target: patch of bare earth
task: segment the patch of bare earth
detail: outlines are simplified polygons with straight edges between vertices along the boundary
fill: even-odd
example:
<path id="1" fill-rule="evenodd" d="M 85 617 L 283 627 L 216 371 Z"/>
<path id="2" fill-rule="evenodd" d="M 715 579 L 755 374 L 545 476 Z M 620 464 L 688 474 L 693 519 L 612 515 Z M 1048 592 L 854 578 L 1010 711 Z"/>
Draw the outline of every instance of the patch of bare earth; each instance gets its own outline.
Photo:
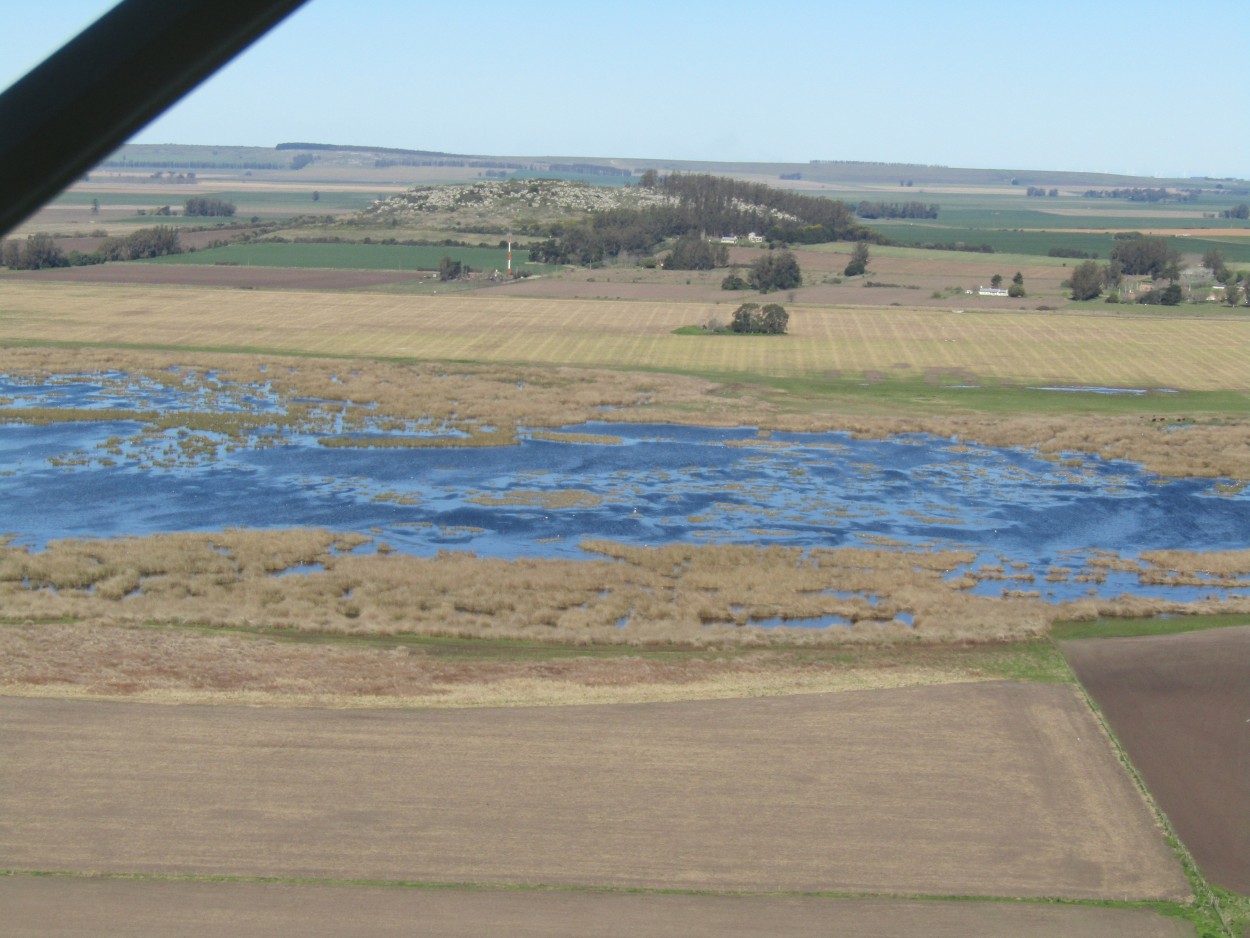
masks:
<path id="1" fill-rule="evenodd" d="M 1062 648 L 1080 679 L 1098 703 L 1160 805 L 1209 880 L 1223 887 L 1250 894 L 1250 626 L 1163 636 L 1066 641 Z"/>
<path id="2" fill-rule="evenodd" d="M 1071 685 L 994 683 L 712 702 L 493 710 L 342 711 L 149 705 L 9 698 L 0 701 L 1 848 L 9 869 L 176 875 L 224 875 L 769 892 L 806 891 L 1093 898 L 1185 898 L 1189 887 L 1142 798 L 1123 771 L 1096 720 Z"/>
<path id="3" fill-rule="evenodd" d="M 836 935 L 882 938 L 904 935 L 955 938 L 1011 936 L 1025 938 L 1182 938 L 1193 933 L 1186 923 L 1142 910 L 1050 905 L 762 896 L 716 896 L 462 889 L 424 889 L 304 884 L 209 882 L 20 876 L 0 878 L 0 900 L 6 915 L 5 933 L 12 938 L 60 938 L 105 934 L 119 938 L 164 938 L 175 933 L 186 938 L 296 934 L 309 938 L 349 935 L 387 936 L 436 935 L 449 938 L 507 935 L 517 938 L 634 938 L 638 935 L 713 938 L 729 935 L 780 935 L 796 938 Z"/>

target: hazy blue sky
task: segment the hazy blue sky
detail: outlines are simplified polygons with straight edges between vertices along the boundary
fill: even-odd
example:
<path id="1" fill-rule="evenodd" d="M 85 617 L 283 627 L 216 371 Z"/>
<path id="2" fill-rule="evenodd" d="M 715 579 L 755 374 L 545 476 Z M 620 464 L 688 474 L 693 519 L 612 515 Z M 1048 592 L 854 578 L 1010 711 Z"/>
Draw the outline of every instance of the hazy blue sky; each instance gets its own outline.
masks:
<path id="1" fill-rule="evenodd" d="M 804 162 L 813 158 L 928 163 L 956 166 L 1250 177 L 1249 69 L 1245 63 L 1250 7 L 1244 0 L 1099 2 L 860 0 L 565 2 L 479 0 L 461 5 L 379 0 L 309 0 L 306 6 L 137 137 L 135 141 L 259 145 L 299 140 L 505 155 L 549 155 Z M 6 86 L 110 5 L 106 0 L 51 0 L 35 9 L 25 0 L 0 0 L 0 84 Z"/>

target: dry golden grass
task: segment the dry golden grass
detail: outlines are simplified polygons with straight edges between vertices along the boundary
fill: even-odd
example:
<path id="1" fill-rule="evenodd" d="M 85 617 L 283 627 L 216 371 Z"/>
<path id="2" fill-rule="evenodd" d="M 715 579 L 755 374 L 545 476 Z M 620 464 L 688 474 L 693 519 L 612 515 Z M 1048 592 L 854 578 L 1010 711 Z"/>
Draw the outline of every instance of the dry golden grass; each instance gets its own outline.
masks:
<path id="1" fill-rule="evenodd" d="M 1250 389 L 1250 325 L 1237 321 L 1034 314 L 867 308 L 792 307 L 791 335 L 784 339 L 674 336 L 672 330 L 726 312 L 724 303 L 566 301 L 479 294 L 419 297 L 37 283 L 9 280 L 0 283 L 0 341 L 54 341 L 290 352 L 311 354 L 647 369 L 782 376 L 816 376 L 830 370 L 884 373 L 902 364 L 921 374 L 930 369 L 965 370 L 987 381 L 1208 389 Z"/>
<path id="2" fill-rule="evenodd" d="M 550 706 L 775 696 L 994 680 L 1012 672 L 1013 650 L 994 648 L 865 648 L 853 654 L 818 654 L 783 649 L 713 653 L 695 651 L 583 655 L 481 646 L 468 649 L 415 644 L 308 642 L 198 628 L 130 627 L 83 622 L 0 626 L 0 695 L 53 698 L 124 699 L 165 704 L 182 703 L 351 708 Z"/>

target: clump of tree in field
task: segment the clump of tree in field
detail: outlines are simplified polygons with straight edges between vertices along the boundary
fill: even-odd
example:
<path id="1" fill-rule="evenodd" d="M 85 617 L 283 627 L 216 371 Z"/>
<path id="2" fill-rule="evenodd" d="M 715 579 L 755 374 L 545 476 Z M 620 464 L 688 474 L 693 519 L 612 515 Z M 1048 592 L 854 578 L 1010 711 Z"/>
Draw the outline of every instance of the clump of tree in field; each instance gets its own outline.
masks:
<path id="1" fill-rule="evenodd" d="M 181 253 L 182 249 L 176 230 L 168 225 L 137 230 L 124 237 L 108 237 L 91 253 L 72 251 L 66 254 L 51 236 L 43 233 L 30 235 L 25 241 L 14 239 L 6 240 L 0 248 L 0 265 L 17 270 L 33 270 L 71 266 L 85 266 L 114 261 L 136 260 Z"/>
<path id="2" fill-rule="evenodd" d="M 445 255 L 440 260 L 438 266 L 438 275 L 440 281 L 450 281 L 459 279 L 467 271 L 460 261 Z"/>
<path id="3" fill-rule="evenodd" d="M 1137 299 L 1137 304 L 1147 305 L 1178 306 L 1183 298 L 1183 292 L 1180 284 L 1173 282 L 1161 290 L 1153 290 L 1140 294 Z"/>
<path id="4" fill-rule="evenodd" d="M 227 217 L 235 215 L 236 207 L 233 203 L 224 200 L 201 197 L 194 197 L 186 200 L 184 204 L 184 215 L 191 216 Z"/>
<path id="5" fill-rule="evenodd" d="M 728 264 L 728 251 L 726 245 L 709 241 L 695 234 L 688 234 L 680 237 L 667 257 L 664 261 L 665 268 L 675 270 L 709 270 Z"/>
<path id="6" fill-rule="evenodd" d="M 791 251 L 778 251 L 765 254 L 755 260 L 750 267 L 747 279 L 749 286 L 763 293 L 775 290 L 785 290 L 794 289 L 802 285 L 802 274 L 797 260 Z"/>
<path id="7" fill-rule="evenodd" d="M 1101 293 L 1104 281 L 1102 268 L 1095 262 L 1091 260 L 1082 263 L 1075 268 L 1069 282 L 1071 290 L 1071 299 L 1079 301 L 1094 299 Z"/>
<path id="8" fill-rule="evenodd" d="M 0 262 L 6 267 L 16 270 L 34 270 L 53 267 L 65 267 L 69 263 L 61 249 L 50 236 L 44 233 L 29 235 L 24 242 L 14 239 L 6 240 L 0 250 Z"/>
<path id="9" fill-rule="evenodd" d="M 758 303 L 744 303 L 735 310 L 730 326 L 730 331 L 741 334 L 785 335 L 788 326 L 789 314 L 780 304 L 767 304 L 761 307 Z"/>
<path id="10" fill-rule="evenodd" d="M 1181 254 L 1169 245 L 1165 238 L 1150 236 L 1138 236 L 1121 240 L 1113 247 L 1110 258 L 1120 264 L 1123 273 L 1131 275 L 1148 275 L 1154 278 L 1164 277 L 1171 280 L 1179 279 Z"/>
<path id="11" fill-rule="evenodd" d="M 924 203 L 916 201 L 887 203 L 882 201 L 865 201 L 860 202 L 856 208 L 856 215 L 861 218 L 872 219 L 889 219 L 893 218 L 920 219 L 937 219 L 939 210 L 939 205 L 935 203 Z"/>
<path id="12" fill-rule="evenodd" d="M 1240 203 L 1232 208 L 1221 212 L 1221 217 L 1229 219 L 1238 219 L 1243 220 L 1250 219 L 1250 204 L 1244 203 Z"/>
<path id="13" fill-rule="evenodd" d="M 1022 272 L 1017 271 L 1013 277 L 1011 285 L 1008 288 L 1008 297 L 1021 298 L 1026 296 L 1026 292 L 1024 286 L 1024 280 Z"/>

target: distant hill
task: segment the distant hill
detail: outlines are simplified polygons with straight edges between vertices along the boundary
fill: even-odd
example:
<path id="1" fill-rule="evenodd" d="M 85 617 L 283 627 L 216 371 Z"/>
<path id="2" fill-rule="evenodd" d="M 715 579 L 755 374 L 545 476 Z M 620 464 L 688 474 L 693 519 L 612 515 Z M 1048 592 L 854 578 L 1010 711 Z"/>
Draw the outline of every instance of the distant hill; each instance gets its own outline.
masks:
<path id="1" fill-rule="evenodd" d="M 169 170 L 216 169 L 298 170 L 309 166 L 378 169 L 401 167 L 461 168 L 475 171 L 465 176 L 524 177 L 543 175 L 618 183 L 654 168 L 660 172 L 705 173 L 762 181 L 774 180 L 792 188 L 817 187 L 833 185 L 914 187 L 955 185 L 976 186 L 1068 186 L 1115 187 L 1160 186 L 1212 188 L 1230 184 L 1246 185 L 1242 180 L 1199 178 L 1182 179 L 1034 169 L 963 168 L 933 165 L 818 159 L 803 163 L 771 163 L 669 160 L 643 157 L 631 158 L 460 154 L 441 151 L 309 142 L 287 142 L 271 148 L 219 146 L 127 144 L 110 156 L 101 167 Z"/>

